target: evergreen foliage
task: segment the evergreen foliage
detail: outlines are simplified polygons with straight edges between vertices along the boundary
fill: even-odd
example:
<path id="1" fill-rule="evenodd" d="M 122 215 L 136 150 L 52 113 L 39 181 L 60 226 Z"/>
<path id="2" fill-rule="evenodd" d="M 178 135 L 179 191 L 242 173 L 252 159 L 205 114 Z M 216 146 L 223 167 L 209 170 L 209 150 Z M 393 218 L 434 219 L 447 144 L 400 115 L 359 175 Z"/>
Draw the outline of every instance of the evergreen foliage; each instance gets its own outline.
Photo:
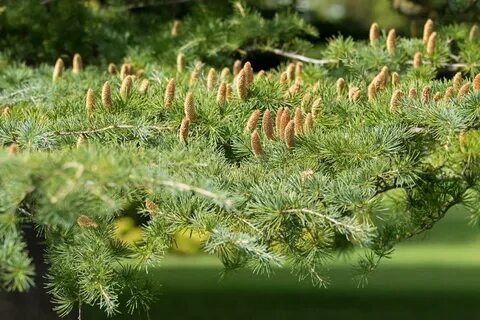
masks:
<path id="1" fill-rule="evenodd" d="M 453 206 L 464 205 L 470 210 L 472 225 L 480 220 L 480 77 L 472 78 L 479 70 L 477 55 L 480 41 L 469 36 L 469 26 L 435 27 L 435 44 L 420 39 L 388 36 L 384 29 L 372 43 L 339 36 L 329 41 L 318 60 L 297 56 L 305 62 L 287 62 L 272 70 L 250 72 L 249 63 L 244 63 L 240 75 L 209 72 L 209 67 L 234 66 L 233 54 L 254 49 L 269 52 L 303 52 L 310 44 L 303 38 L 317 33 L 292 13 L 284 13 L 268 21 L 239 2 L 233 2 L 234 12 L 229 18 L 210 18 L 207 10 L 201 10 L 185 18 L 173 37 L 170 23 L 152 31 L 151 42 L 131 50 L 116 74 L 107 62 L 96 67 L 84 62 L 84 68 L 58 67 L 52 82 L 53 64 L 29 68 L 5 52 L 0 59 L 0 105 L 4 106 L 0 122 L 0 261 L 0 284 L 2 289 L 24 291 L 32 287 L 34 271 L 20 227 L 30 223 L 47 244 L 48 288 L 60 316 L 86 304 L 97 306 L 109 314 L 147 310 L 159 288 L 148 281 L 148 269 L 158 266 L 169 249 L 175 246 L 174 235 L 184 230 L 204 235 L 204 252 L 218 256 L 227 272 L 242 268 L 268 274 L 280 266 L 289 268 L 301 279 L 307 278 L 316 286 L 328 285 L 328 262 L 339 254 L 359 247 L 366 253 L 355 268 L 355 278 L 362 286 L 383 258 L 391 256 L 396 244 L 421 234 L 433 227 Z M 114 220 L 132 207 L 145 217 L 141 241 L 133 244 L 121 242 L 114 234 Z M 464 77 L 453 80 L 438 77 L 438 73 L 460 66 Z M 176 64 L 179 53 L 185 56 L 186 66 Z M 412 63 L 416 52 L 422 53 L 422 63 Z"/>

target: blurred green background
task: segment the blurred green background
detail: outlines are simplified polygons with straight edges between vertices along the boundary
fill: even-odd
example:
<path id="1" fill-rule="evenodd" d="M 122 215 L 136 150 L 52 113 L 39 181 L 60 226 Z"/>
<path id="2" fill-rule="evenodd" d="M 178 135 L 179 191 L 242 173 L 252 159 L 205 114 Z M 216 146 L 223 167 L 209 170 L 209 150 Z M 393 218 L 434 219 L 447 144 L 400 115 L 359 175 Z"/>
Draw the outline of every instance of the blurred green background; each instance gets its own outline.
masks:
<path id="1" fill-rule="evenodd" d="M 357 288 L 352 279 L 352 265 L 359 252 L 344 253 L 328 266 L 331 284 L 328 289 L 313 288 L 308 281 L 300 282 L 286 269 L 278 269 L 271 278 L 253 275 L 247 270 L 221 277 L 222 266 L 215 257 L 192 253 L 199 249 L 198 236 L 178 235 L 179 247 L 167 256 L 160 267 L 148 274 L 160 288 L 160 295 L 150 312 L 150 318 L 189 319 L 387 319 L 476 319 L 480 313 L 478 298 L 480 294 L 480 231 L 468 225 L 468 214 L 460 207 L 455 207 L 431 230 L 419 238 L 414 239 L 399 246 L 390 260 L 384 260 L 373 274 L 366 288 Z M 107 319 L 104 315 L 89 308 L 86 313 L 90 319 Z M 130 315 L 117 315 L 114 319 L 132 319 Z M 148 319 L 148 315 L 134 315 L 134 319 Z M 121 221 L 118 226 L 124 227 L 127 222 Z"/>

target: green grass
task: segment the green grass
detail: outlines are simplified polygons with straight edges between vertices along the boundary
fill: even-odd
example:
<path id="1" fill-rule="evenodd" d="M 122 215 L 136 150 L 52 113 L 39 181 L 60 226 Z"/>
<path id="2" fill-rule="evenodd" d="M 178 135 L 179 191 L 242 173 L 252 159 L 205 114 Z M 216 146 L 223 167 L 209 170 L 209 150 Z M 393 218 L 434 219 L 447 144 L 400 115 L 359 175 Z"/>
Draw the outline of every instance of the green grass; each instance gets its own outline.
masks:
<path id="1" fill-rule="evenodd" d="M 467 225 L 465 214 L 459 210 L 454 210 L 430 232 L 421 238 L 399 246 L 391 259 L 385 261 L 373 275 L 365 288 L 357 288 L 352 279 L 352 265 L 356 254 L 341 258 L 330 264 L 331 286 L 327 289 L 314 288 L 306 281 L 300 282 L 285 269 L 279 269 L 270 277 L 252 275 L 249 271 L 238 271 L 220 280 L 221 265 L 217 259 L 207 256 L 167 256 L 161 267 L 149 273 L 161 287 L 161 295 L 150 311 L 151 319 L 355 319 L 475 319 L 480 313 L 478 299 L 480 292 L 480 233 Z M 89 318 L 100 319 L 100 314 L 89 311 Z M 120 315 L 114 319 L 131 319 L 126 315 Z M 146 315 L 136 315 L 134 319 L 146 319 Z"/>

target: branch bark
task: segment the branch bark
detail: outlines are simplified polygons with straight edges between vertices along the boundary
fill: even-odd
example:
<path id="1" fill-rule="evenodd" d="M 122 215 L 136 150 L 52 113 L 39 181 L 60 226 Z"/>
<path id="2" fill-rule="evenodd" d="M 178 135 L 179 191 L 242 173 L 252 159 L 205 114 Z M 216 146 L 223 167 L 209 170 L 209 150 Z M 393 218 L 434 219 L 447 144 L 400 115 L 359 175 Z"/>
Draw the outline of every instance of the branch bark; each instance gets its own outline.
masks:
<path id="1" fill-rule="evenodd" d="M 322 66 L 330 64 L 334 64 L 339 62 L 339 60 L 333 59 L 320 59 L 312 58 L 293 52 L 288 52 L 280 49 L 276 48 L 270 51 L 276 55 L 303 62 Z M 464 63 L 453 63 L 451 64 L 445 64 L 440 67 L 452 72 L 456 72 L 468 66 Z M 407 64 L 413 64 L 413 61 L 408 61 Z"/>
<path id="2" fill-rule="evenodd" d="M 59 136 L 76 135 L 84 134 L 85 135 L 103 132 L 106 131 L 116 129 L 131 129 L 138 128 L 141 126 L 127 125 L 111 125 L 106 127 L 86 130 L 74 131 L 61 131 L 53 132 L 50 134 Z M 152 129 L 160 131 L 166 130 L 170 130 L 173 128 L 166 126 L 145 126 L 145 128 L 150 129 Z"/>
<path id="3" fill-rule="evenodd" d="M 292 52 L 288 52 L 278 49 L 273 49 L 272 52 L 277 55 L 296 60 L 301 61 L 306 63 L 310 63 L 319 65 L 323 65 L 337 63 L 338 61 L 339 60 L 329 59 L 317 59 L 308 57 Z"/>

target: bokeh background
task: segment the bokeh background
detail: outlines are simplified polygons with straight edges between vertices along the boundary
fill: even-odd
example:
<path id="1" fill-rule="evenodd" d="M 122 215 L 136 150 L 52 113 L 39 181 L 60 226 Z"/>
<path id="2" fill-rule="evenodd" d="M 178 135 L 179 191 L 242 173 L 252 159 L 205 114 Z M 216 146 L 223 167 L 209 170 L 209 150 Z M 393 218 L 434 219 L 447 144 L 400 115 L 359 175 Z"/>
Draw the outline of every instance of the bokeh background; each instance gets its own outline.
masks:
<path id="1" fill-rule="evenodd" d="M 365 288 L 357 288 L 352 280 L 352 265 L 358 252 L 343 253 L 337 260 L 329 265 L 332 283 L 329 289 L 316 289 L 307 282 L 300 282 L 286 270 L 278 270 L 271 279 L 253 275 L 247 270 L 221 277 L 221 266 L 218 259 L 200 254 L 202 234 L 178 233 L 177 246 L 170 252 L 161 267 L 151 272 L 151 278 L 159 285 L 161 295 L 148 315 L 134 315 L 135 319 L 339 319 L 476 319 L 480 313 L 480 231 L 469 226 L 466 212 L 460 207 L 454 207 L 445 219 L 424 235 L 398 246 L 391 260 L 384 261 Z M 31 65 L 54 62 L 57 56 L 80 52 L 88 64 L 104 64 L 110 61 L 120 61 L 129 54 L 130 48 L 144 45 L 142 35 L 155 26 L 171 23 L 174 18 L 179 19 L 191 13 L 194 2 L 202 2 L 227 15 L 232 6 L 225 0 L 160 0 L 156 1 L 116 0 L 0 0 L 0 52 Z M 319 30 L 320 36 L 312 40 L 320 47 L 331 37 L 341 34 L 359 39 L 367 37 L 370 23 L 375 20 L 384 28 L 396 28 L 400 35 L 419 34 L 426 17 L 432 17 L 439 23 L 477 22 L 480 3 L 475 0 L 248 0 L 248 4 L 256 8 L 266 17 L 270 17 L 280 10 L 296 11 Z M 0 319 L 56 319 L 42 287 L 25 294 L 0 294 Z M 134 241 L 142 236 L 136 216 L 134 212 L 117 221 L 117 236 L 127 241 Z M 104 319 L 104 315 L 90 308 L 85 311 L 84 319 Z M 41 259 L 41 245 L 30 247 L 33 256 Z M 33 230 L 25 230 L 32 243 L 36 240 Z M 118 315 L 114 319 L 131 319 L 131 316 Z"/>
<path id="2" fill-rule="evenodd" d="M 0 0 L 0 45 L 1 51 L 29 64 L 53 63 L 58 56 L 62 56 L 66 62 L 77 51 L 88 64 L 106 63 L 110 61 L 119 61 L 128 55 L 132 48 L 149 46 L 149 37 L 164 26 L 170 25 L 173 19 L 181 19 L 199 9 L 198 4 L 202 4 L 217 15 L 229 15 L 232 11 L 232 0 Z M 377 21 L 382 28 L 396 28 L 398 34 L 402 35 L 419 34 L 427 17 L 434 18 L 438 23 L 459 22 L 476 22 L 480 11 L 480 1 L 476 0 L 241 0 L 249 6 L 254 8 L 266 17 L 273 17 L 276 12 L 286 10 L 298 12 L 300 16 L 318 29 L 320 36 L 310 40 L 319 44 L 340 33 L 357 38 L 365 38 L 368 34 L 368 29 L 372 21 Z"/>
<path id="3" fill-rule="evenodd" d="M 279 270 L 270 278 L 252 275 L 247 269 L 221 278 L 221 265 L 216 258 L 199 254 L 201 235 L 177 234 L 178 246 L 151 275 L 161 286 L 161 295 L 150 312 L 152 319 L 163 317 L 169 319 L 372 319 L 477 319 L 480 311 L 478 300 L 480 292 L 480 230 L 469 226 L 467 212 L 461 207 L 455 207 L 434 228 L 420 237 L 409 241 L 397 247 L 391 259 L 383 261 L 379 268 L 372 275 L 366 288 L 358 288 L 352 280 L 352 267 L 358 252 L 343 253 L 328 266 L 332 284 L 326 289 L 313 288 L 308 281 L 300 282 L 287 270 Z M 88 316 L 96 319 L 102 316 L 91 309 Z M 130 319 L 130 316 L 119 316 L 115 319 Z"/>

